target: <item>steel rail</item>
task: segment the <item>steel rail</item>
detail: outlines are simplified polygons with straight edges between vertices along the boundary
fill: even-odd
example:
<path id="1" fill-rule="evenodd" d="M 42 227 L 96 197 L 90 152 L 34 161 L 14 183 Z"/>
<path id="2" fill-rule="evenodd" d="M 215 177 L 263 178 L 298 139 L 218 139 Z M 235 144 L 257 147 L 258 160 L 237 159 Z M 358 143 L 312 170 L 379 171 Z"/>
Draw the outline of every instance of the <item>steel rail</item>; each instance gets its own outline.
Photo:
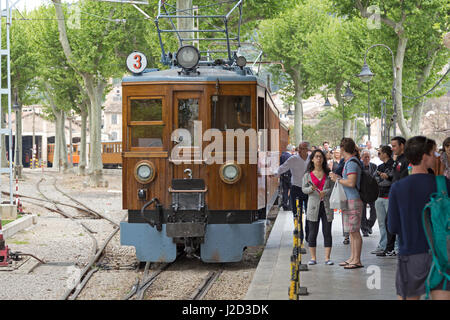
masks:
<path id="1" fill-rule="evenodd" d="M 108 237 L 96 254 L 82 271 L 77 283 L 74 287 L 67 290 L 61 299 L 62 300 L 75 300 L 78 295 L 81 291 L 82 287 L 79 291 L 77 288 L 79 284 L 81 286 L 82 282 L 85 278 L 86 273 L 91 269 L 95 262 L 97 262 L 103 252 L 108 244 L 119 229 L 118 227 L 114 227 L 113 231 Z M 71 296 L 70 296 L 75 289 L 77 289 L 75 293 Z M 86 284 L 88 279 L 84 282 L 84 286 Z"/>
<path id="2" fill-rule="evenodd" d="M 204 296 L 208 293 L 211 287 L 222 273 L 222 269 L 218 271 L 211 271 L 204 280 L 201 284 L 192 295 L 191 294 L 190 300 L 202 300 Z"/>

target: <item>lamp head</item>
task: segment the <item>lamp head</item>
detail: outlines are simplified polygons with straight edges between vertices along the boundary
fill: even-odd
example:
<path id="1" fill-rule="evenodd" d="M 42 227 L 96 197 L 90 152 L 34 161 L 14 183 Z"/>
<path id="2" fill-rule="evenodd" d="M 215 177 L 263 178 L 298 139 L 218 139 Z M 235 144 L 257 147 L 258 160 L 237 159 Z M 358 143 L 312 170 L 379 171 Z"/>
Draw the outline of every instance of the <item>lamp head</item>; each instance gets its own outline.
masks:
<path id="1" fill-rule="evenodd" d="M 354 95 L 349 86 L 348 84 L 345 92 L 343 96 L 344 100 L 348 102 L 352 101 L 352 100 L 354 97 Z"/>
<path id="2" fill-rule="evenodd" d="M 361 79 L 362 82 L 367 83 L 371 81 L 374 75 L 371 71 L 366 62 L 364 62 L 364 64 L 360 73 L 360 74 L 356 75 Z"/>
<path id="3" fill-rule="evenodd" d="M 323 106 L 326 107 L 331 107 L 332 105 L 329 100 L 327 96 L 325 102 Z"/>

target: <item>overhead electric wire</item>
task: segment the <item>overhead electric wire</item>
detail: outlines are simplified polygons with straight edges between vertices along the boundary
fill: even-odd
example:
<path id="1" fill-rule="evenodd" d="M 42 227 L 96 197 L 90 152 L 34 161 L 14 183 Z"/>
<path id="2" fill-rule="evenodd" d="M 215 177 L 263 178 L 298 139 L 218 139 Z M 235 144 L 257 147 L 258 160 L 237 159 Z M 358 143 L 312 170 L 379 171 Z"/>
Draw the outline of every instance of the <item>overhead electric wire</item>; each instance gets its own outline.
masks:
<path id="1" fill-rule="evenodd" d="M 419 96 L 415 97 L 411 97 L 404 95 L 401 91 L 400 94 L 404 97 L 410 99 L 418 99 L 422 97 L 424 97 L 434 90 L 441 82 L 446 76 L 449 73 L 450 69 L 450 67 L 446 72 L 436 83 L 432 88 L 423 94 Z"/>

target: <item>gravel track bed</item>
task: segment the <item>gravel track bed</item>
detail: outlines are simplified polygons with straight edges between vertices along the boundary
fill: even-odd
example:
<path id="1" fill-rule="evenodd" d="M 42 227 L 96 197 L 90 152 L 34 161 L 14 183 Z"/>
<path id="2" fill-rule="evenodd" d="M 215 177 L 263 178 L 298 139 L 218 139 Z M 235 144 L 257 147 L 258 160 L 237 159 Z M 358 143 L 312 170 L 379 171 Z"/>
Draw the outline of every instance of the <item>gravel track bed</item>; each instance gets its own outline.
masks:
<path id="1" fill-rule="evenodd" d="M 46 209 L 42 205 L 54 208 L 52 204 L 31 200 L 22 199 L 24 212 L 38 215 L 37 224 L 27 230 L 18 233 L 5 241 L 11 250 L 34 254 L 50 264 L 40 265 L 28 274 L 20 268 L 12 272 L 0 271 L 0 299 L 15 299 L 36 300 L 59 299 L 76 278 L 78 273 L 88 262 L 92 254 L 92 240 L 79 223 L 83 222 L 88 228 L 92 230 L 99 246 L 103 243 L 113 229 L 112 224 L 104 219 L 87 218 L 75 209 L 58 205 L 63 211 L 80 219 L 68 219 Z M 244 253 L 243 261 L 238 263 L 220 264 L 206 264 L 197 259 L 183 258 L 161 274 L 147 291 L 144 299 L 161 300 L 189 299 L 192 293 L 205 278 L 209 271 L 223 269 L 222 273 L 204 298 L 206 300 L 237 300 L 244 299 L 264 247 L 249 247 Z M 40 185 L 43 192 L 51 199 L 74 205 L 72 201 L 53 188 L 54 177 L 57 177 L 57 185 L 60 189 L 92 209 L 101 213 L 118 223 L 125 217 L 126 211 L 122 210 L 122 195 L 120 191 L 122 186 L 121 169 L 104 170 L 104 176 L 108 183 L 108 187 L 92 188 L 85 183 L 87 177 L 77 176 L 74 172 L 63 174 L 49 168 L 43 173 L 39 170 L 24 169 L 24 179 L 19 182 L 19 194 L 42 198 L 35 186 L 40 179 L 45 179 Z M 121 300 L 136 282 L 143 277 L 143 268 L 138 270 L 134 247 L 121 246 L 118 232 L 106 248 L 104 255 L 99 264 L 100 269 L 93 275 L 77 299 L 82 300 Z M 158 269 L 158 264 L 151 264 L 149 274 Z M 0 190 L 9 192 L 8 184 L 3 183 Z M 1 181 L 6 181 L 8 177 L 4 174 Z M 2 196 L 2 200 L 6 200 L 7 196 Z"/>

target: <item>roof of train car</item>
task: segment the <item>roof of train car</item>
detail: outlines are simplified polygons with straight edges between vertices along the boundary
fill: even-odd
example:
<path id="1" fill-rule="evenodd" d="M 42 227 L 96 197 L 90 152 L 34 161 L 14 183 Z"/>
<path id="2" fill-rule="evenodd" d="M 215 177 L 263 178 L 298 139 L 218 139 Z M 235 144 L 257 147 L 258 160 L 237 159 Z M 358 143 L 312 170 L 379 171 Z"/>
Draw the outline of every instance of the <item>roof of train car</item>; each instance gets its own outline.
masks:
<path id="1" fill-rule="evenodd" d="M 184 82 L 188 81 L 191 82 L 222 81 L 235 82 L 250 81 L 248 82 L 255 81 L 260 85 L 265 87 L 266 85 L 262 79 L 254 75 L 250 74 L 242 75 L 233 70 L 227 70 L 219 66 L 217 67 L 200 67 L 197 69 L 200 75 L 180 75 L 181 68 L 176 68 L 165 70 L 144 72 L 138 75 L 127 76 L 122 79 L 122 83 L 145 82 Z"/>

